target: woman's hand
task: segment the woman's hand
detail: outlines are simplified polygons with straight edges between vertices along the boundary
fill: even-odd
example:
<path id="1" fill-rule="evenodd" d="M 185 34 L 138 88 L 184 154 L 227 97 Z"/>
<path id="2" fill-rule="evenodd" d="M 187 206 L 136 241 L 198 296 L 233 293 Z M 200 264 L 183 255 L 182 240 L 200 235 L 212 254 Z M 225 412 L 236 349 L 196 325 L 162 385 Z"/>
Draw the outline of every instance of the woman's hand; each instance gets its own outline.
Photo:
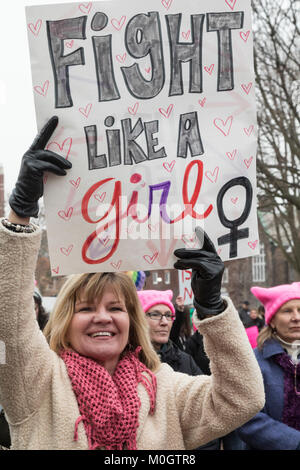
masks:
<path id="1" fill-rule="evenodd" d="M 180 258 L 174 265 L 175 268 L 183 270 L 192 269 L 191 285 L 194 295 L 194 303 L 199 319 L 203 319 L 208 315 L 218 314 L 225 310 L 225 304 L 221 296 L 221 287 L 222 277 L 224 270 L 224 265 L 221 259 L 218 255 L 212 242 L 206 233 L 202 231 L 198 226 L 195 230 L 198 240 L 203 240 L 204 234 L 204 241 L 202 249 L 187 249 L 181 248 L 174 251 L 174 255 Z"/>
<path id="2" fill-rule="evenodd" d="M 46 124 L 37 136 L 29 149 L 24 155 L 22 159 L 19 175 L 14 189 L 9 199 L 9 204 L 13 211 L 9 217 L 15 218 L 16 216 L 24 220 L 33 217 L 37 217 L 39 209 L 38 200 L 43 194 L 44 187 L 43 178 L 45 171 L 51 172 L 57 175 L 66 175 L 66 169 L 70 169 L 72 165 L 69 161 L 57 154 L 44 149 L 47 143 L 54 131 L 58 123 L 58 116 L 53 116 Z"/>

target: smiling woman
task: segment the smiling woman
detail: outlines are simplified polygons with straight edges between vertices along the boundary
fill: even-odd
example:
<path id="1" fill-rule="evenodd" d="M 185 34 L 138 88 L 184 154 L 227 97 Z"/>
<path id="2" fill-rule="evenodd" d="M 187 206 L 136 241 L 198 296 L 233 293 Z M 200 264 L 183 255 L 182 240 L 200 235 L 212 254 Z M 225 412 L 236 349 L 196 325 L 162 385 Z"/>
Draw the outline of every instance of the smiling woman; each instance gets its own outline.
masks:
<path id="1" fill-rule="evenodd" d="M 6 364 L 0 364 L 0 398 L 10 429 L 13 449 L 83 450 L 87 449 L 128 450 L 167 450 L 194 449 L 229 432 L 249 419 L 264 405 L 264 395 L 262 378 L 243 326 L 231 301 L 221 297 L 221 284 L 224 265 L 208 236 L 204 234 L 203 249 L 179 249 L 174 252 L 178 259 L 174 267 L 180 269 L 192 269 L 192 286 L 199 323 L 213 372 L 211 376 L 192 376 L 176 372 L 166 364 L 162 364 L 150 341 L 146 318 L 138 298 L 135 285 L 126 273 L 99 273 L 71 275 L 59 293 L 45 330 L 41 332 L 36 321 L 33 299 L 35 266 L 41 239 L 41 230 L 29 220 L 39 213 L 38 202 L 43 193 L 44 172 L 49 171 L 60 176 L 65 176 L 72 163 L 44 148 L 58 123 L 57 117 L 53 117 L 47 123 L 23 157 L 16 185 L 9 199 L 11 210 L 7 219 L 0 219 L 0 339 L 6 346 Z M 173 309 L 169 298 L 168 310 L 150 311 L 151 321 L 158 315 L 168 323 Z"/>
<path id="2" fill-rule="evenodd" d="M 158 367 L 159 362 L 147 334 L 147 325 L 140 308 L 132 280 L 126 274 L 104 273 L 72 275 L 62 289 L 52 314 L 44 331 L 51 348 L 59 354 L 64 349 L 72 349 L 85 356 L 91 357 L 101 363 L 109 358 L 111 362 L 110 371 L 113 374 L 116 363 L 128 343 L 133 351 L 140 345 L 142 349 L 140 355 L 143 361 L 152 371 Z"/>

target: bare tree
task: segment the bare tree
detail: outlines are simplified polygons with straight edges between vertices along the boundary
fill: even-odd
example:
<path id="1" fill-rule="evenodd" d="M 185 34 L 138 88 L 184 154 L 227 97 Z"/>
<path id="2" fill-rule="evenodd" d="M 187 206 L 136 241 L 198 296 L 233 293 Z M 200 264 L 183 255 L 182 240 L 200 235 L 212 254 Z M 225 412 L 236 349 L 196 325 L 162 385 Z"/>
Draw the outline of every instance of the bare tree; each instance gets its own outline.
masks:
<path id="1" fill-rule="evenodd" d="M 254 63 L 256 78 L 256 85 L 258 112 L 258 159 L 257 163 L 258 173 L 259 205 L 260 214 L 269 237 L 281 249 L 288 261 L 296 271 L 300 273 L 300 150 L 299 140 L 300 120 L 299 108 L 300 86 L 300 2 L 293 0 L 253 0 L 254 24 Z"/>

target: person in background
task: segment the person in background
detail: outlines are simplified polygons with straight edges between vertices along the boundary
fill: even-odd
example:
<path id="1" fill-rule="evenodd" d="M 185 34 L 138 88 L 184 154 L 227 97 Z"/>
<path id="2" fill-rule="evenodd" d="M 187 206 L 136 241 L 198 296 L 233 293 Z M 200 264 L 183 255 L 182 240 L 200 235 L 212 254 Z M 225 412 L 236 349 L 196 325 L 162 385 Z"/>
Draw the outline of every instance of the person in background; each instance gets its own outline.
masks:
<path id="1" fill-rule="evenodd" d="M 46 325 L 48 321 L 49 316 L 45 310 L 42 303 L 42 298 L 38 291 L 36 290 L 35 290 L 33 295 L 34 299 L 34 304 L 36 316 L 37 321 L 41 330 L 43 330 Z"/>
<path id="2" fill-rule="evenodd" d="M 140 301 L 144 312 L 145 312 L 151 341 L 162 362 L 168 363 L 173 370 L 185 373 L 192 376 L 199 375 L 203 373 L 191 356 L 178 347 L 170 338 L 170 334 L 175 317 L 175 310 L 172 302 L 173 292 L 170 290 L 163 291 L 153 290 L 144 290 L 137 292 Z"/>
<path id="3" fill-rule="evenodd" d="M 192 332 L 192 328 L 190 316 L 190 311 L 189 307 L 184 305 L 184 300 L 182 296 L 177 296 L 175 302 L 175 318 L 171 330 L 170 334 L 170 338 L 180 349 L 185 350 L 186 344 L 187 339 L 191 336 Z"/>
<path id="4" fill-rule="evenodd" d="M 238 311 L 240 318 L 244 326 L 248 324 L 247 323 L 249 320 L 249 316 L 250 312 L 249 307 L 249 303 L 246 299 L 245 302 L 244 300 L 241 307 Z"/>
<path id="5" fill-rule="evenodd" d="M 205 375 L 211 375 L 209 364 L 209 359 L 205 351 L 203 341 L 203 337 L 200 332 L 196 330 L 193 335 L 188 338 L 186 342 L 186 347 L 185 351 L 192 356 L 197 365 L 198 365 Z M 198 324 L 196 315 L 193 317 Z"/>
<path id="6" fill-rule="evenodd" d="M 245 328 L 249 328 L 255 326 L 258 328 L 258 332 L 259 331 L 264 327 L 265 323 L 265 322 L 264 318 L 261 318 L 258 313 L 258 310 L 254 308 L 251 308 L 250 311 L 248 320 L 245 323 Z"/>
<path id="7" fill-rule="evenodd" d="M 264 379 L 266 398 L 265 406 L 260 412 L 238 430 L 239 435 L 246 444 L 246 448 L 252 450 L 300 450 L 300 281 L 291 284 L 275 286 L 270 288 L 252 287 L 251 291 L 264 306 L 266 325 L 260 332 L 257 341 L 258 345 L 255 352 Z"/>
<path id="8" fill-rule="evenodd" d="M 146 316 L 148 322 L 150 338 L 152 343 L 162 362 L 169 364 L 173 370 L 194 376 L 204 374 L 190 355 L 186 353 L 170 340 L 170 333 L 172 330 L 172 324 L 174 320 L 175 310 L 172 301 L 173 293 L 170 289 L 166 291 L 148 290 L 138 292 L 138 296 Z M 220 450 L 220 439 L 216 439 L 203 446 L 197 448 L 196 450 Z M 184 300 L 181 296 L 179 303 Z M 190 320 L 189 314 L 188 319 Z"/>

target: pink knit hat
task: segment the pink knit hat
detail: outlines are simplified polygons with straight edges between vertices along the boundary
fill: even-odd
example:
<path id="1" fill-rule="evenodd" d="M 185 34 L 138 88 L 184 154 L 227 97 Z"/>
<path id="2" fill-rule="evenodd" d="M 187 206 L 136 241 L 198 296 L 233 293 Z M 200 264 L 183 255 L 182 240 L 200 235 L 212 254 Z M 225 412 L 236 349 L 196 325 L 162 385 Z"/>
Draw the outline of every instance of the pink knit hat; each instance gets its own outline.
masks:
<path id="1" fill-rule="evenodd" d="M 295 282 L 291 284 L 281 285 L 269 288 L 255 287 L 250 288 L 251 291 L 265 307 L 265 320 L 268 325 L 272 318 L 280 308 L 283 304 L 293 299 L 300 299 L 300 282 Z"/>
<path id="2" fill-rule="evenodd" d="M 137 294 L 141 303 L 143 309 L 145 313 L 153 306 L 159 304 L 163 304 L 168 306 L 173 314 L 175 313 L 175 310 L 171 300 L 173 296 L 173 291 L 171 290 L 162 291 L 156 290 L 143 290 L 141 291 L 137 291 Z"/>

